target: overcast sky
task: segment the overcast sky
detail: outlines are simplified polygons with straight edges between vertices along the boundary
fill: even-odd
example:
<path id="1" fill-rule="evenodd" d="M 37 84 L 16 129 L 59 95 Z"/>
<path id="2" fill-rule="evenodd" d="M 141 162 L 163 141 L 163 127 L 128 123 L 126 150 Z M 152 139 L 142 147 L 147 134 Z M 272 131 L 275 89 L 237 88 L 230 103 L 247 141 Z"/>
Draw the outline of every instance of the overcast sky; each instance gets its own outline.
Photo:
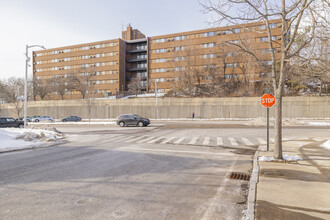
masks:
<path id="1" fill-rule="evenodd" d="M 211 26 L 207 23 L 208 17 L 201 12 L 202 8 L 199 4 L 197 0 L 169 0 L 165 1 L 153 0 L 0 0 L 0 25 L 1 29 L 0 40 L 1 44 L 0 57 L 0 79 L 4 79 L 12 76 L 19 77 L 24 77 L 25 71 L 25 45 L 43 45 L 47 48 L 52 48 L 111 39 L 120 38 L 121 36 L 122 27 L 126 28 L 129 23 L 147 36 L 153 36 L 208 28 Z M 29 71 L 29 75 L 33 72 L 30 66 Z"/>

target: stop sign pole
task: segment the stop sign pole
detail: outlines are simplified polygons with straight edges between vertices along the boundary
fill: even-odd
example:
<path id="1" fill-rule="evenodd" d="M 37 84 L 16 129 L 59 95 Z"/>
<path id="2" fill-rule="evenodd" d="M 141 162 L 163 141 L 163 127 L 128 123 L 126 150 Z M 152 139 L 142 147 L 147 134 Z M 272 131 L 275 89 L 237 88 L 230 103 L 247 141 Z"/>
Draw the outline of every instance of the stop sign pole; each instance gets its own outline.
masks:
<path id="1" fill-rule="evenodd" d="M 267 151 L 269 151 L 269 108 L 273 106 L 275 103 L 275 98 L 271 93 L 270 95 L 270 90 L 268 89 L 266 89 L 266 94 L 264 94 L 261 98 L 261 104 L 265 107 L 267 108 Z"/>

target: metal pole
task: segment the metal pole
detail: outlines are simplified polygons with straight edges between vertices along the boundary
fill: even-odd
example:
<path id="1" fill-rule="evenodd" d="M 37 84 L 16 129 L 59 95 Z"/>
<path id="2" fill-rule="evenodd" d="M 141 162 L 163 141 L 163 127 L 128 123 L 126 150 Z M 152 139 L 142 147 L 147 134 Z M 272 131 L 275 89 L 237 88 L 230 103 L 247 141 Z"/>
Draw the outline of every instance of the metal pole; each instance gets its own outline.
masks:
<path id="1" fill-rule="evenodd" d="M 26 60 L 25 77 L 25 82 L 24 86 L 25 84 L 24 91 L 24 128 L 26 128 L 26 124 L 27 110 L 27 86 L 28 70 L 28 64 L 29 60 L 28 53 L 28 45 L 26 45 Z"/>
<path id="2" fill-rule="evenodd" d="M 157 82 L 155 78 L 155 90 L 156 104 L 156 114 L 157 120 L 159 118 L 158 103 L 157 88 Z"/>
<path id="3" fill-rule="evenodd" d="M 267 106 L 267 151 L 269 151 L 269 109 Z"/>

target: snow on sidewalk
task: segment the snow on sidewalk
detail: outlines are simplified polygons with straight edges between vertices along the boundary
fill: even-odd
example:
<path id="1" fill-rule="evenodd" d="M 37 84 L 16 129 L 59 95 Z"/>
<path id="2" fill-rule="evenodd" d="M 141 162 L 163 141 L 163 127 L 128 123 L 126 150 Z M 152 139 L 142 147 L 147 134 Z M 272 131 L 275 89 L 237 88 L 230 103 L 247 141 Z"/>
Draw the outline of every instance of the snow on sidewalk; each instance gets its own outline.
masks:
<path id="1" fill-rule="evenodd" d="M 329 150 L 330 150 L 330 139 L 328 140 L 322 144 L 320 146 L 325 148 Z"/>
<path id="2" fill-rule="evenodd" d="M 40 147 L 50 142 L 58 142 L 63 136 L 59 133 L 54 131 L 35 129 L 29 129 L 9 128 L 0 128 L 0 152 L 6 152 L 15 150 L 32 148 L 36 147 Z"/>
<path id="3" fill-rule="evenodd" d="M 285 155 L 283 155 L 283 160 L 288 161 L 295 161 L 302 160 L 302 158 L 297 155 L 293 156 Z M 275 159 L 271 156 L 260 156 L 258 159 L 258 161 L 280 161 L 277 159 Z"/>

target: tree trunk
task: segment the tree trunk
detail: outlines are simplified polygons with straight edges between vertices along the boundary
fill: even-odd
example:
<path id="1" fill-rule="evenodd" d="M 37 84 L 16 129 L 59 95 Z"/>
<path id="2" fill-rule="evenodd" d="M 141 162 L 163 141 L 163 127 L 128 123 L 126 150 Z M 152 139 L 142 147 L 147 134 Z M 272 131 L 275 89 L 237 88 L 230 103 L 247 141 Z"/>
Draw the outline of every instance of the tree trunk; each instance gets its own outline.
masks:
<path id="1" fill-rule="evenodd" d="M 282 156 L 282 92 L 280 91 L 275 91 L 275 97 L 276 101 L 275 108 L 275 139 L 273 157 L 276 159 L 283 159 Z"/>

